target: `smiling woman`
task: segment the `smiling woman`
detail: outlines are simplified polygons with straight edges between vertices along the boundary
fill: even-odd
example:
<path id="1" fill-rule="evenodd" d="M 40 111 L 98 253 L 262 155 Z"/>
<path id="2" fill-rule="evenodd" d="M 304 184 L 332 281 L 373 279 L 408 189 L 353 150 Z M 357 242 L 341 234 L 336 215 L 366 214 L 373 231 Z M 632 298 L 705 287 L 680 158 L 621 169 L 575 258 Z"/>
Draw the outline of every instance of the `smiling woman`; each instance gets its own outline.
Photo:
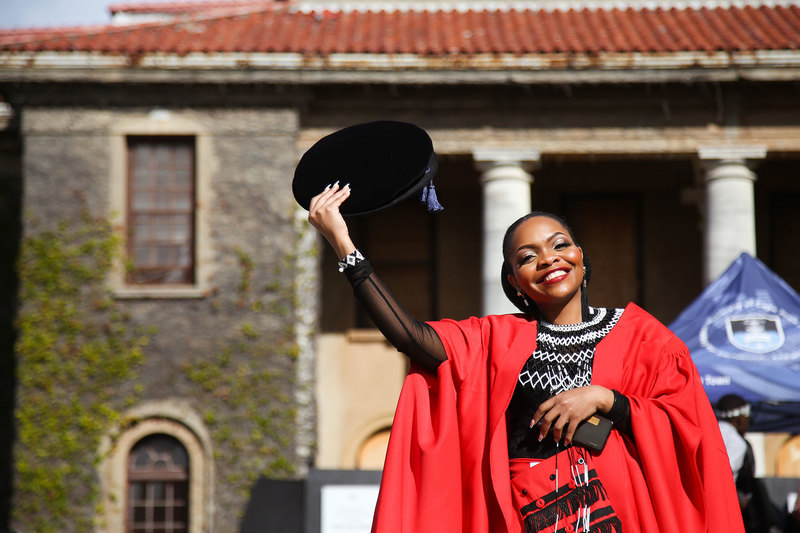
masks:
<path id="1" fill-rule="evenodd" d="M 625 308 L 590 308 L 586 296 L 591 269 L 568 224 L 553 214 L 534 212 L 511 224 L 504 240 L 501 278 L 505 293 L 522 313 L 461 320 L 417 321 L 391 295 L 351 239 L 339 207 L 350 198 L 351 186 L 329 185 L 309 203 L 309 220 L 332 246 L 356 296 L 387 339 L 411 360 L 412 366 L 403 389 L 391 433 L 373 532 L 554 532 L 725 531 L 738 533 L 743 530 L 731 473 L 716 420 L 685 345 L 653 317 L 632 303 Z"/>

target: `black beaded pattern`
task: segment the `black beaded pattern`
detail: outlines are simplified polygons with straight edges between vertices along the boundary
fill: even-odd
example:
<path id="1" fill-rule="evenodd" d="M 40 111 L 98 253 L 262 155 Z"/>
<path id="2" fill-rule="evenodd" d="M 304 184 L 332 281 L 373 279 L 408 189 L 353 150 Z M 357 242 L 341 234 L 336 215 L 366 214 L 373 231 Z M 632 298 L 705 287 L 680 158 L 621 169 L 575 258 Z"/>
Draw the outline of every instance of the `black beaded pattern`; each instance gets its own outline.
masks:
<path id="1" fill-rule="evenodd" d="M 365 260 L 365 259 L 361 252 L 357 249 L 350 253 L 338 262 L 338 268 L 339 272 L 343 272 L 347 269 L 354 267 Z"/>
<path id="2" fill-rule="evenodd" d="M 527 361 L 519 376 L 519 382 L 528 397 L 537 405 L 555 394 L 578 387 L 586 386 L 591 383 L 593 357 L 597 343 L 615 326 L 624 309 L 590 308 L 591 317 L 589 321 L 576 324 L 562 325 L 553 324 L 543 321 L 538 321 L 537 345 L 536 350 Z"/>

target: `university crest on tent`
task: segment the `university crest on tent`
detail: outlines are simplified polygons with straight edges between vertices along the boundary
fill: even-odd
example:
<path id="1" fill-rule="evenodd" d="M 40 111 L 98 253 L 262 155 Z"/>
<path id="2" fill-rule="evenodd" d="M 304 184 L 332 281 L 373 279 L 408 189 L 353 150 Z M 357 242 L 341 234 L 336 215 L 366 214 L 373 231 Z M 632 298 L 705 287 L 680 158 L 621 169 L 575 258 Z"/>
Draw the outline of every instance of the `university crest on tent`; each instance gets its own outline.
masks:
<path id="1" fill-rule="evenodd" d="M 755 431 L 800 431 L 800 295 L 756 258 L 742 253 L 719 278 L 708 286 L 698 298 L 683 311 L 669 327 L 686 343 L 700 374 L 705 389 L 712 404 L 725 394 L 736 393 L 753 404 L 754 411 L 751 429 Z"/>

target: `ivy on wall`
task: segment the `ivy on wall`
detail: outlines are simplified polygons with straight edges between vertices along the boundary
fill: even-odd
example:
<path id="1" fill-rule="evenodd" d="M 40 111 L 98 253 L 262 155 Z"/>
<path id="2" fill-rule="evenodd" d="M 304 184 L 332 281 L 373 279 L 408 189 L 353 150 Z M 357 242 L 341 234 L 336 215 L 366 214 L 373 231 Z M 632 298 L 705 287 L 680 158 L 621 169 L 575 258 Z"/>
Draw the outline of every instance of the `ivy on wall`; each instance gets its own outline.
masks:
<path id="1" fill-rule="evenodd" d="M 85 212 L 77 222 L 61 224 L 51 230 L 33 231 L 23 240 L 18 265 L 20 284 L 20 308 L 17 320 L 18 399 L 15 413 L 16 421 L 14 519 L 25 531 L 48 532 L 92 531 L 101 515 L 98 474 L 100 440 L 111 428 L 121 428 L 120 413 L 139 400 L 146 388 L 136 374 L 144 359 L 143 349 L 157 332 L 137 326 L 104 285 L 121 244 L 107 220 L 93 218 Z M 274 280 L 292 280 L 293 257 L 284 258 L 269 275 L 266 285 L 256 275 L 257 266 L 247 253 L 236 249 L 240 280 L 232 293 L 218 293 L 207 301 L 208 312 L 226 317 L 219 331 L 217 350 L 193 354 L 184 367 L 184 378 L 194 385 L 193 395 L 212 437 L 219 495 L 228 493 L 218 514 L 243 512 L 257 477 L 288 478 L 295 473 L 294 439 L 296 434 L 295 367 L 298 352 L 291 308 L 295 295 L 292 282 L 280 283 Z"/>
<path id="2" fill-rule="evenodd" d="M 29 531 L 46 532 L 87 531 L 92 529 L 99 492 L 96 470 L 101 436 L 119 418 L 119 411 L 134 402 L 135 387 L 126 398 L 121 392 L 123 383 L 130 383 L 142 358 L 142 350 L 152 332 L 134 328 L 103 285 L 120 242 L 107 221 L 84 214 L 76 224 L 61 223 L 56 229 L 35 233 L 23 240 L 18 265 L 20 284 L 20 309 L 17 320 L 18 398 L 15 414 L 17 427 L 15 497 L 14 516 Z"/>
<path id="3" fill-rule="evenodd" d="M 296 431 L 296 408 L 291 395 L 295 387 L 294 368 L 297 350 L 291 318 L 286 316 L 282 302 L 291 301 L 294 288 L 273 282 L 258 290 L 254 278 L 255 262 L 246 252 L 237 248 L 236 254 L 240 271 L 240 278 L 235 299 L 221 298 L 212 303 L 214 308 L 226 316 L 239 316 L 238 330 L 230 333 L 218 351 L 206 358 L 198 357 L 184 365 L 186 376 L 201 389 L 200 396 L 206 398 L 203 416 L 214 441 L 214 459 L 225 490 L 232 490 L 245 505 L 249 499 L 250 490 L 259 476 L 281 479 L 291 477 L 295 468 L 290 450 Z M 279 331 L 265 332 L 261 326 L 265 313 L 279 318 L 284 325 Z M 280 278 L 282 268 L 272 274 L 272 279 Z"/>

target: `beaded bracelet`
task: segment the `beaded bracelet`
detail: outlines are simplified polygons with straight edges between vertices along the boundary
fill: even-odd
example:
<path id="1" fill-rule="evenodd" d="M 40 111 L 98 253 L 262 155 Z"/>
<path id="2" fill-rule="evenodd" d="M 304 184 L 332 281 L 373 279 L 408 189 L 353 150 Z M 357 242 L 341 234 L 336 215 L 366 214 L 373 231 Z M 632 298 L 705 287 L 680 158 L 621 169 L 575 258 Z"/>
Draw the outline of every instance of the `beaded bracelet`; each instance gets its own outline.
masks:
<path id="1" fill-rule="evenodd" d="M 358 249 L 357 249 L 350 253 L 338 262 L 338 268 L 339 272 L 344 272 L 346 268 L 351 268 L 355 266 L 366 259 L 364 257 Z"/>

